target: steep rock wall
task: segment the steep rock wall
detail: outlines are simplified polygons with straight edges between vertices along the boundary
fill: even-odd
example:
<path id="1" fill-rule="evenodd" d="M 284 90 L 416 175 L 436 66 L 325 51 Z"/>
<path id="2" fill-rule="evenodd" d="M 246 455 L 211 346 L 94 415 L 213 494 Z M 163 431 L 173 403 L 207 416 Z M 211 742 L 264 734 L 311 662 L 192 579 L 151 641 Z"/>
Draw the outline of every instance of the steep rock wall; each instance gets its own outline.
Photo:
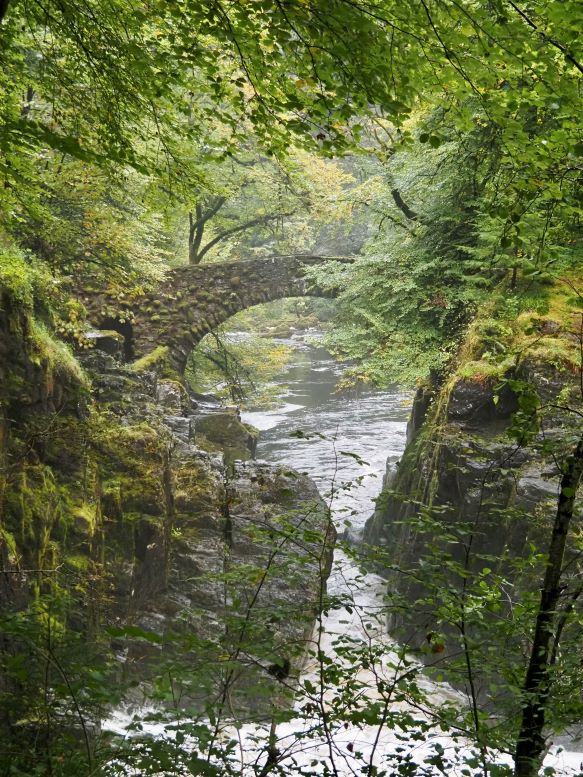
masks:
<path id="1" fill-rule="evenodd" d="M 375 513 L 367 523 L 364 541 L 383 549 L 384 558 L 376 567 L 388 580 L 389 596 L 401 602 L 389 614 L 389 630 L 414 648 L 426 649 L 434 629 L 443 628 L 435 599 L 428 594 L 431 564 L 435 565 L 439 552 L 447 550 L 452 563 L 450 571 L 435 568 L 434 583 L 462 590 L 464 575 L 474 576 L 487 566 L 495 574 L 510 574 L 508 560 L 529 557 L 535 548 L 544 554 L 557 504 L 560 464 L 580 434 L 580 416 L 569 409 L 580 407 L 579 376 L 572 371 L 526 357 L 506 375 L 509 380 L 455 377 L 439 390 L 419 389 L 413 405 L 408 432 L 408 445 L 399 464 L 387 472 Z M 541 424 L 529 438 L 521 441 L 509 434 L 516 411 L 526 417 L 519 394 L 511 386 L 530 386 L 539 398 Z M 542 561 L 534 572 L 534 581 L 543 572 Z"/>
<path id="2" fill-rule="evenodd" d="M 218 704 L 226 715 L 261 713 L 286 696 L 294 681 L 281 678 L 297 674 L 329 572 L 334 532 L 325 506 L 311 480 L 295 472 L 252 461 L 257 432 L 241 423 L 236 412 L 193 399 L 182 384 L 120 366 L 116 335 L 99 334 L 99 346 L 84 359 L 85 372 L 56 367 L 49 357 L 43 360 L 25 334 L 33 319 L 30 310 L 15 321 L 1 320 L 0 352 L 12 356 L 2 367 L 13 380 L 3 398 L 0 546 L 2 557 L 2 667 L 9 667 L 1 679 L 0 723 L 12 743 L 18 743 L 23 720 L 38 720 L 39 731 L 44 728 L 42 705 L 43 670 L 36 651 L 48 643 L 68 679 L 90 689 L 90 672 L 100 673 L 98 700 L 116 701 L 127 688 L 139 681 L 159 703 Z M 60 721 L 70 700 L 66 689 L 62 708 L 55 702 Z M 25 742 L 33 741 L 36 734 L 25 731 Z M 164 685 L 172 676 L 172 696 Z"/>

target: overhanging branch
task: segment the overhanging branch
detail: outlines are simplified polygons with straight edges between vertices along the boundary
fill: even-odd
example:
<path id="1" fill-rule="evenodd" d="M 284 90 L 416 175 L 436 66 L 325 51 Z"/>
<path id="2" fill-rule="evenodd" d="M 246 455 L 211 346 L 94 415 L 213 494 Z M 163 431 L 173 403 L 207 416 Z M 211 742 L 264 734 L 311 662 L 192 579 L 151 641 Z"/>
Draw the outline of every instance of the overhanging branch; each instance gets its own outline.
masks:
<path id="1" fill-rule="evenodd" d="M 201 261 L 208 251 L 220 242 L 233 235 L 259 225 L 268 223 L 275 220 L 292 216 L 297 211 L 286 212 L 288 213 L 271 214 L 258 217 L 226 230 L 222 232 L 206 244 L 202 250 L 197 254 L 197 262 Z"/>

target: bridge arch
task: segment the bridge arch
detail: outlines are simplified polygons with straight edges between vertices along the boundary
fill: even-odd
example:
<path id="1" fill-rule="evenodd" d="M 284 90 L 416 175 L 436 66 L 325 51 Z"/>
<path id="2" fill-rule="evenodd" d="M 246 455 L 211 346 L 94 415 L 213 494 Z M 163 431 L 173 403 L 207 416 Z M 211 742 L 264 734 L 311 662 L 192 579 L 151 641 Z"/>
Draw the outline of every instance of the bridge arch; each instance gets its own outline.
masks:
<path id="1" fill-rule="evenodd" d="M 304 255 L 181 267 L 171 271 L 156 292 L 145 296 L 135 310 L 132 331 L 134 358 L 141 359 L 164 347 L 167 360 L 178 373 L 183 373 L 190 353 L 203 337 L 237 313 L 259 304 L 289 297 L 316 296 L 330 296 L 306 280 L 306 269 L 331 261 L 352 262 L 353 257 L 328 257 Z"/>

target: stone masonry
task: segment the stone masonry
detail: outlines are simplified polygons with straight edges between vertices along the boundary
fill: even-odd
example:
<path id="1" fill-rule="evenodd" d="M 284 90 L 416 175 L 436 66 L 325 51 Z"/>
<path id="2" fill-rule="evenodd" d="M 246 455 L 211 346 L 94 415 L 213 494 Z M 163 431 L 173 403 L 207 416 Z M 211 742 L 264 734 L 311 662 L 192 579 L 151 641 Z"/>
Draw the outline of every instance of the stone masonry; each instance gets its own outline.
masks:
<path id="1" fill-rule="evenodd" d="M 252 306 L 288 297 L 303 296 L 328 296 L 305 278 L 305 270 L 332 260 L 351 263 L 352 257 L 329 257 L 298 255 L 180 267 L 170 271 L 159 288 L 130 303 L 122 303 L 119 308 L 121 328 L 116 327 L 115 316 L 110 315 L 112 301 L 108 301 L 106 316 L 99 308 L 99 301 L 89 300 L 90 315 L 95 324 L 120 331 L 126 338 L 126 358 L 131 359 L 143 358 L 161 348 L 166 348 L 168 361 L 177 372 L 183 373 L 188 355 L 202 338 L 237 313 Z"/>

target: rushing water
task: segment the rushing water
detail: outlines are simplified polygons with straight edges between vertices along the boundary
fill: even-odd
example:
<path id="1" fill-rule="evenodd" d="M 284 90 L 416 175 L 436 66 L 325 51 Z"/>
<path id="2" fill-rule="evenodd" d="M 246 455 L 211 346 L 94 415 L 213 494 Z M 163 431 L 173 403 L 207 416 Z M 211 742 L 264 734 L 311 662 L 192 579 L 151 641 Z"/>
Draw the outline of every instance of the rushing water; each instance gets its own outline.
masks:
<path id="1" fill-rule="evenodd" d="M 243 420 L 262 430 L 256 456 L 277 464 L 285 464 L 310 475 L 326 498 L 331 500 L 332 511 L 339 533 L 349 523 L 348 535 L 357 540 L 374 509 L 374 500 L 379 494 L 386 464 L 394 464 L 402 455 L 406 441 L 406 427 L 412 397 L 398 388 L 382 391 L 361 387 L 339 392 L 337 388 L 343 370 L 323 348 L 296 341 L 284 341 L 294 348 L 294 355 L 281 378 L 283 407 L 273 412 L 243 412 Z M 328 613 L 323 623 L 324 635 L 323 646 L 333 656 L 335 637 L 345 632 L 384 644 L 390 676 L 398 660 L 389 637 L 382 633 L 382 604 L 386 583 L 376 575 L 362 573 L 351 559 L 337 549 L 328 588 L 333 595 L 349 593 L 355 606 L 351 616 L 344 609 Z M 332 749 L 326 742 L 314 743 L 300 764 L 314 757 L 322 759 L 333 774 L 355 775 L 366 761 L 382 766 L 383 755 L 403 745 L 391 731 L 364 726 L 347 726 L 341 734 L 335 733 Z M 449 773 L 467 768 L 463 761 L 468 753 L 449 737 L 438 730 L 428 734 L 422 743 L 411 742 L 406 749 L 418 764 L 435 755 L 435 745 L 459 763 L 457 769 L 450 764 Z M 563 752 L 550 754 L 545 763 L 564 773 L 579 771 L 581 754 Z M 443 684 L 437 685 L 421 678 L 417 682 L 435 700 L 460 700 L 460 694 Z M 375 700 L 376 678 L 371 670 L 354 667 L 361 680 L 370 680 L 370 700 Z M 278 731 L 281 746 L 298 735 L 292 723 Z M 382 663 L 374 671 L 377 675 L 384 670 Z M 307 676 L 317 671 L 308 667 Z M 359 751 L 362 755 L 359 760 L 353 754 Z"/>
<path id="2" fill-rule="evenodd" d="M 347 530 L 352 539 L 357 539 L 374 508 L 374 499 L 379 494 L 387 460 L 394 463 L 404 450 L 411 395 L 397 389 L 381 391 L 360 387 L 338 392 L 337 387 L 343 371 L 323 348 L 294 339 L 282 341 L 293 348 L 293 357 L 279 380 L 281 405 L 274 411 L 242 412 L 242 419 L 261 430 L 257 457 L 276 464 L 284 464 L 311 476 L 330 505 L 339 533 Z M 459 763 L 448 767 L 448 774 L 469 774 L 463 759 L 469 752 L 437 728 L 426 733 L 422 740 L 413 738 L 406 742 L 393 731 L 372 726 L 347 724 L 330 738 L 312 734 L 316 723 L 304 718 L 277 726 L 277 746 L 280 753 L 289 753 L 288 761 L 280 764 L 294 774 L 311 763 L 315 774 L 334 774 L 340 777 L 377 772 L 362 770 L 364 764 L 383 766 L 385 757 L 394 757 L 401 747 L 416 764 L 425 764 L 425 774 L 444 774 L 439 764 L 429 767 L 426 759 L 435 758 L 436 748 Z M 371 689 L 367 696 L 371 703 L 378 698 L 376 690 L 380 675 L 392 683 L 399 660 L 394 645 L 383 629 L 382 602 L 386 583 L 376 575 L 362 573 L 352 559 L 337 549 L 328 588 L 331 594 L 350 595 L 353 605 L 348 612 L 345 608 L 328 612 L 318 631 L 318 646 L 329 656 L 336 656 L 335 640 L 345 634 L 381 648 L 382 657 L 375 669 L 354 666 L 354 675 Z M 241 775 L 254 774 L 265 758 L 265 745 L 269 736 L 269 726 L 245 726 L 239 731 Z M 437 703 L 460 700 L 460 695 L 444 684 L 436 685 L 419 675 L 418 683 Z M 569 774 L 578 771 L 581 753 L 562 753 L 550 755 L 544 765 L 553 765 L 560 773 Z M 318 683 L 318 665 L 314 663 L 305 668 L 304 678 Z M 110 726 L 120 732 L 126 724 L 127 718 L 120 713 Z"/>
<path id="3" fill-rule="evenodd" d="M 373 508 L 373 499 L 378 495 L 387 460 L 392 463 L 399 458 L 405 446 L 406 424 L 410 406 L 410 395 L 398 390 L 382 391 L 359 387 L 336 393 L 343 370 L 323 348 L 292 340 L 284 342 L 294 348 L 293 357 L 279 380 L 283 406 L 272 412 L 242 412 L 242 419 L 261 430 L 257 457 L 278 464 L 284 464 L 307 474 L 314 480 L 322 494 L 327 498 L 334 484 L 335 497 L 332 504 L 337 526 L 341 529 L 350 512 L 355 535 L 362 529 Z M 340 485 L 353 484 L 351 490 L 341 490 Z M 304 437 L 293 436 L 300 431 Z"/>

